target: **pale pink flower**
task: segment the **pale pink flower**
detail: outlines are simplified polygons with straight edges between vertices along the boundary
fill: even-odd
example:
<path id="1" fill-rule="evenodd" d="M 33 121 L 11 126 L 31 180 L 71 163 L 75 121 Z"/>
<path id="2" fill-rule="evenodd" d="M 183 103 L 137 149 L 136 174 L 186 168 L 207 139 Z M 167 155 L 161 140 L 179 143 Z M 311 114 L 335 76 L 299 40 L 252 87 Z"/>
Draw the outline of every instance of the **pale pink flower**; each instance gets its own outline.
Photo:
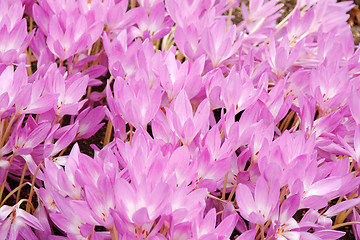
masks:
<path id="1" fill-rule="evenodd" d="M 254 192 L 252 193 L 248 186 L 240 183 L 236 190 L 236 196 L 237 204 L 239 208 L 241 216 L 243 216 L 247 220 L 254 223 L 262 224 L 271 219 L 277 210 L 278 206 L 279 190 L 279 184 L 275 183 L 271 185 L 261 176 L 257 179 Z"/>
<path id="2" fill-rule="evenodd" d="M 170 109 L 166 109 L 166 115 L 171 129 L 176 133 L 179 138 L 185 145 L 189 145 L 198 133 L 203 129 L 208 127 L 208 119 L 210 111 L 210 105 L 207 99 L 203 100 L 198 107 L 194 115 L 193 109 L 186 93 L 183 89 L 178 95 L 176 99 L 171 102 Z"/>

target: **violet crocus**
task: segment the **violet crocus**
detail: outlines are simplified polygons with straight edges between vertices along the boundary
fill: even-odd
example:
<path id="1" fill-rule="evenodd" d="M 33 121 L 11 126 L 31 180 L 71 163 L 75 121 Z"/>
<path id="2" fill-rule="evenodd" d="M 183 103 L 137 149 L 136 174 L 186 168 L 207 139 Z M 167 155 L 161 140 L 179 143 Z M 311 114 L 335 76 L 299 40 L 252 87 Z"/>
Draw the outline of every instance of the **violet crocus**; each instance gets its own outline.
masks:
<path id="1" fill-rule="evenodd" d="M 11 65 L 6 67 L 2 72 L 0 76 L 0 80 L 2 83 L 0 87 L 0 118 L 3 113 L 9 110 L 11 110 L 17 98 L 19 98 L 18 94 L 22 86 L 26 85 L 28 83 L 28 79 L 26 73 L 25 65 L 24 64 L 20 64 L 14 72 L 14 67 Z"/>
<path id="2" fill-rule="evenodd" d="M 43 227 L 37 218 L 20 208 L 21 203 L 22 205 L 23 200 L 12 206 L 3 205 L 0 209 L 0 239 L 16 239 L 20 237 L 24 239 L 38 239 L 34 233 L 31 228 L 32 227 L 35 229 L 43 231 L 44 229 Z"/>
<path id="3" fill-rule="evenodd" d="M 130 79 L 134 84 L 128 84 L 124 79 L 120 78 L 115 79 L 114 88 L 114 97 L 110 90 L 109 84 L 107 87 L 107 94 L 108 100 L 110 107 L 110 111 L 118 115 L 122 115 L 125 120 L 133 126 L 137 128 L 142 127 L 145 129 L 147 125 L 154 117 L 159 108 L 161 102 L 162 94 L 161 88 L 157 87 L 149 88 L 143 79 Z"/>
<path id="4" fill-rule="evenodd" d="M 208 122 L 208 118 L 210 111 L 210 105 L 207 99 L 201 102 L 196 111 L 194 115 L 193 109 L 186 93 L 183 89 L 178 95 L 176 99 L 172 102 L 169 109 L 167 109 L 166 114 L 169 124 L 170 128 L 176 133 L 179 138 L 185 145 L 189 145 L 198 133 L 205 128 L 207 128 Z"/>
<path id="5" fill-rule="evenodd" d="M 254 192 L 252 193 L 249 187 L 243 184 L 239 184 L 236 190 L 236 196 L 237 204 L 239 208 L 241 216 L 242 216 L 249 221 L 255 223 L 262 224 L 273 217 L 274 214 L 278 207 L 279 187 L 279 183 L 274 183 L 271 186 L 263 177 L 259 177 L 256 182 Z"/>
<path id="6" fill-rule="evenodd" d="M 259 86 L 255 88 L 252 80 L 244 70 L 242 70 L 239 72 L 233 67 L 225 80 L 225 84 L 222 88 L 221 94 L 221 98 L 224 102 L 226 109 L 234 108 L 236 114 L 238 113 L 246 108 L 255 102 L 259 98 L 262 91 L 266 85 L 267 81 L 267 76 L 265 72 L 261 78 L 261 82 Z"/>
<path id="7" fill-rule="evenodd" d="M 216 219 L 216 212 L 214 208 L 213 207 L 204 217 L 204 218 L 199 221 L 196 221 L 197 225 L 195 230 L 193 230 L 194 235 L 195 235 L 194 239 L 204 240 L 207 239 L 229 239 L 230 236 L 233 228 L 236 223 L 239 216 L 235 213 L 226 217 L 219 225 L 215 227 Z"/>
<path id="8" fill-rule="evenodd" d="M 79 127 L 76 136 L 75 140 L 80 139 L 86 139 L 90 137 L 96 133 L 105 123 L 101 123 L 105 116 L 105 108 L 101 106 L 100 106 L 93 109 L 87 108 L 80 113 L 77 117 L 75 121 L 78 122 Z"/>
<path id="9" fill-rule="evenodd" d="M 144 39 L 149 38 L 150 40 L 154 40 L 162 38 L 170 32 L 171 28 L 174 23 L 169 17 L 165 16 L 165 7 L 163 2 L 159 2 L 152 7 L 149 15 L 144 7 L 139 7 L 137 12 L 138 16 L 136 19 L 136 27 L 131 27 L 131 34 L 134 38 L 137 37 L 141 37 Z"/>
<path id="10" fill-rule="evenodd" d="M 135 186 L 129 183 L 125 180 L 121 178 L 117 178 L 115 185 L 115 191 L 125 193 L 122 195 L 116 194 L 116 209 L 110 212 L 115 221 L 115 225 L 119 232 L 127 233 L 137 238 L 141 236 L 145 238 L 152 235 L 151 229 L 156 219 L 161 216 L 164 211 L 169 207 L 168 200 L 165 196 L 169 195 L 169 186 L 164 183 L 160 183 L 150 188 L 145 188 L 141 187 L 142 184 L 146 184 L 147 179 L 143 178 L 139 186 Z"/>
<path id="11" fill-rule="evenodd" d="M 159 54 L 154 58 L 161 63 L 154 66 L 155 75 L 159 75 L 161 85 L 166 92 L 168 96 L 170 102 L 175 98 L 182 89 L 185 89 L 190 99 L 196 96 L 200 91 L 202 83 L 201 74 L 202 74 L 205 62 L 205 57 L 199 57 L 195 62 L 191 63 L 188 60 L 181 64 L 179 60 L 174 57 L 176 53 L 174 48 L 172 48 L 163 56 Z"/>
<path id="12" fill-rule="evenodd" d="M 241 38 L 237 34 L 235 25 L 231 25 L 227 30 L 226 22 L 218 20 L 209 28 L 204 30 L 203 34 L 201 38 L 200 44 L 210 60 L 214 68 L 218 67 L 221 63 L 232 56 L 239 49 L 241 42 Z"/>
<path id="13" fill-rule="evenodd" d="M 24 8 L 20 0 L 12 1 L 5 0 L 3 3 L 3 6 L 0 12 L 0 34 L 1 38 L 0 43 L 0 63 L 8 64 L 19 63 L 26 63 L 26 57 L 24 53 L 25 50 L 28 46 L 34 34 L 33 30 L 29 35 L 27 32 L 27 24 L 26 20 L 22 18 L 24 12 Z"/>
<path id="14" fill-rule="evenodd" d="M 321 115 L 323 115 L 333 110 L 338 108 L 345 103 L 346 99 L 345 99 L 350 93 L 348 77 L 348 72 L 347 68 L 339 67 L 338 63 L 334 63 L 329 66 L 321 65 L 319 68 L 312 71 L 310 80 L 310 84 L 313 95 L 316 101 Z"/>

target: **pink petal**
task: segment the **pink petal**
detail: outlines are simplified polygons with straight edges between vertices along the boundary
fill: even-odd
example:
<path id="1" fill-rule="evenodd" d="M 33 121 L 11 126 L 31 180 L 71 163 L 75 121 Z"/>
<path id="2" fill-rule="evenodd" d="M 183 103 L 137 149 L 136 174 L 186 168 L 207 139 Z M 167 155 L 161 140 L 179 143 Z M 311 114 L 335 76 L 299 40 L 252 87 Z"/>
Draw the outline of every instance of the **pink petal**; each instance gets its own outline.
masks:
<path id="1" fill-rule="evenodd" d="M 344 201 L 330 207 L 323 215 L 328 217 L 332 217 L 335 216 L 344 211 L 351 208 L 360 203 L 360 198 L 355 198 L 357 199 L 352 199 Z"/>

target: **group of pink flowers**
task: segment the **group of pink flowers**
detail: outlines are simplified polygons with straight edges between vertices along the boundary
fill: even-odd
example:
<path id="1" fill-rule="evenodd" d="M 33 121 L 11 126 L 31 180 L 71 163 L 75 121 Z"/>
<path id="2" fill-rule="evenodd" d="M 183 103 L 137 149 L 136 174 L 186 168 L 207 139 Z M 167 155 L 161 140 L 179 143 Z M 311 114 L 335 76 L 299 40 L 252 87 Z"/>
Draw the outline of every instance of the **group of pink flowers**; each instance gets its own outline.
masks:
<path id="1" fill-rule="evenodd" d="M 249 240 L 301 240 L 337 239 L 346 234 L 338 228 L 351 225 L 355 239 L 360 240 L 360 52 L 354 44 L 347 13 L 353 7 L 352 2 L 331 0 L 298 0 L 294 9 L 281 18 L 283 4 L 276 0 L 250 0 L 248 5 L 237 0 L 21 0 L 1 0 L 0 19 L 0 239 L 75 239 L 222 240 L 226 239 Z M 93 157 L 83 153 L 77 142 L 92 137 L 103 125 L 106 130 L 103 148 L 92 145 Z M 240 9 L 242 21 L 236 24 L 232 22 L 234 9 Z"/>

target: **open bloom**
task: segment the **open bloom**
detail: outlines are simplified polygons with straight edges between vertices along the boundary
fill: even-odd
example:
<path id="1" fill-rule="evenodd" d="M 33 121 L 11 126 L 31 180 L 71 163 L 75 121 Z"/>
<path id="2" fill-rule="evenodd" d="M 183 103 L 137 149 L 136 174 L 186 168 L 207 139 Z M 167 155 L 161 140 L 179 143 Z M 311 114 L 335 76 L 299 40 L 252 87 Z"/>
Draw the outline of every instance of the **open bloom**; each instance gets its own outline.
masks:
<path id="1" fill-rule="evenodd" d="M 251 192 L 249 187 L 243 184 L 239 184 L 236 190 L 236 198 L 239 208 L 241 216 L 242 216 L 247 220 L 254 223 L 262 224 L 264 223 L 273 216 L 278 207 L 279 189 L 279 184 L 275 182 L 273 185 L 270 185 L 261 175 L 256 182 L 254 193 Z"/>
<path id="2" fill-rule="evenodd" d="M 0 239 L 4 240 L 7 239 L 17 239 L 20 237 L 24 239 L 38 239 L 34 233 L 31 228 L 32 227 L 38 230 L 44 230 L 43 226 L 42 226 L 37 218 L 25 211 L 20 208 L 20 206 L 23 201 L 21 201 L 12 207 L 5 205 L 0 208 Z"/>
<path id="3" fill-rule="evenodd" d="M 20 0 L 13 1 L 3 0 L 2 5 L 0 12 L 0 63 L 10 64 L 15 63 L 26 63 L 26 56 L 24 53 L 30 42 L 30 41 L 34 34 L 33 30 L 29 35 L 27 32 L 27 24 L 26 19 L 22 18 L 24 12 L 24 8 Z"/>
<path id="4" fill-rule="evenodd" d="M 185 91 L 181 90 L 176 99 L 171 103 L 170 109 L 167 109 L 166 114 L 170 127 L 177 135 L 185 145 L 189 145 L 195 137 L 202 129 L 207 128 L 210 111 L 210 105 L 207 99 L 203 100 L 198 107 L 196 112 L 194 115 L 192 106 Z"/>

